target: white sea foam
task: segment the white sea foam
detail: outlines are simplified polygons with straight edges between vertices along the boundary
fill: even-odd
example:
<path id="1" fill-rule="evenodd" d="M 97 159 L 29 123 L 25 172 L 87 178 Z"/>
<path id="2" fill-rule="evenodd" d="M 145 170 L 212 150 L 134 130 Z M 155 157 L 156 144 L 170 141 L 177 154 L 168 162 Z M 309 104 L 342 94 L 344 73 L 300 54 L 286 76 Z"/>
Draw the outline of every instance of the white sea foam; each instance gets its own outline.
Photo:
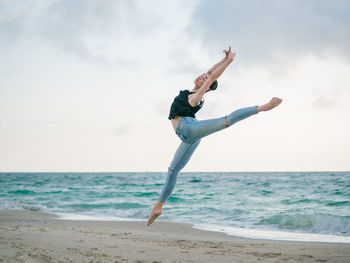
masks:
<path id="1" fill-rule="evenodd" d="M 222 232 L 228 235 L 238 237 L 249 238 L 254 239 L 273 240 L 288 241 L 311 242 L 338 243 L 350 243 L 350 237 L 346 236 L 328 235 L 308 233 L 298 233 L 282 231 L 264 230 L 223 226 L 203 224 L 196 224 L 192 226 L 197 229 L 209 231 Z M 58 213 L 54 213 L 59 216 L 58 219 L 69 220 L 76 220 L 99 221 L 146 221 L 141 219 L 134 219 L 111 216 L 83 215 L 76 214 Z"/>
<path id="2" fill-rule="evenodd" d="M 273 240 L 288 241 L 311 242 L 339 243 L 350 243 L 350 236 L 325 235 L 321 234 L 305 233 L 297 233 L 281 231 L 249 229 L 247 228 L 241 228 L 233 227 L 202 224 L 197 224 L 192 227 L 197 229 L 209 231 L 222 232 L 227 234 L 227 235 L 239 237 L 256 239 Z"/>
<path id="3" fill-rule="evenodd" d="M 97 221 L 143 221 L 145 220 L 137 219 L 124 218 L 112 216 L 97 216 L 73 214 L 61 213 L 54 213 L 59 217 L 56 219 L 71 220 L 78 220 Z"/>

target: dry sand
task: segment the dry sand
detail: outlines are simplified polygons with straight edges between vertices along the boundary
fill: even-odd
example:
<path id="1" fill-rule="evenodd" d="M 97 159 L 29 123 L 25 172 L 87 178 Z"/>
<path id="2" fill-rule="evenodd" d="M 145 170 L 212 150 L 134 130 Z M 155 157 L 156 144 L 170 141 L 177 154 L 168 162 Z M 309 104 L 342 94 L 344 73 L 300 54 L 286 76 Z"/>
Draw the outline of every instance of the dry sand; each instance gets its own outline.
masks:
<path id="1" fill-rule="evenodd" d="M 290 242 L 257 240 L 231 237 L 221 233 L 205 231 L 194 229 L 188 224 L 156 222 L 150 227 L 146 227 L 146 222 L 108 221 L 85 221 L 57 219 L 54 215 L 32 211 L 10 210 L 0 210 L 0 262 L 112 262 L 116 263 L 129 262 L 163 262 L 253 262 L 350 262 L 350 244 L 334 244 L 299 242 Z"/>

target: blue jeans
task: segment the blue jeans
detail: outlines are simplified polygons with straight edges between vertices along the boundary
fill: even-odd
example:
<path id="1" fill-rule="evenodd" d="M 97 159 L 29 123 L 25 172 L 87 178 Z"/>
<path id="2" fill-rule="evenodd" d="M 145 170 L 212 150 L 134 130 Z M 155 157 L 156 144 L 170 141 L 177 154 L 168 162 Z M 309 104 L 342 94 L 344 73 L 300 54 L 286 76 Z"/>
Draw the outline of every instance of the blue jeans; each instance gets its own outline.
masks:
<path id="1" fill-rule="evenodd" d="M 179 121 L 177 126 L 176 133 L 182 141 L 175 154 L 169 168 L 166 181 L 160 194 L 159 201 L 165 202 L 173 191 L 176 183 L 178 174 L 189 161 L 193 153 L 200 143 L 200 139 L 206 136 L 230 126 L 239 121 L 258 113 L 256 105 L 252 107 L 248 107 L 237 110 L 224 117 L 206 120 L 198 121 L 197 119 L 190 117 L 182 117 Z"/>

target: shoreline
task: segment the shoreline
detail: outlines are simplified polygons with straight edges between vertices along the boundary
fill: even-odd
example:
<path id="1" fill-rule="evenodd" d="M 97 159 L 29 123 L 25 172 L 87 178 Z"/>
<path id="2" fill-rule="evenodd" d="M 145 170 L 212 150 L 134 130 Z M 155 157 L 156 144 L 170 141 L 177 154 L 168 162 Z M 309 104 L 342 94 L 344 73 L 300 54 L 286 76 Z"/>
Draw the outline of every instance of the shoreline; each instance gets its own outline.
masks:
<path id="1" fill-rule="evenodd" d="M 148 228 L 145 221 L 107 221 L 71 220 L 60 218 L 53 214 L 23 210 L 0 210 L 0 262 L 118 262 L 211 262 L 323 262 L 350 262 L 350 244 L 311 242 L 287 241 L 279 241 L 233 237 L 224 233 L 194 229 L 191 224 L 166 222 L 157 222 Z"/>
<path id="2" fill-rule="evenodd" d="M 265 230 L 249 228 L 241 228 L 225 226 L 214 225 L 204 224 L 200 224 L 181 222 L 163 221 L 158 219 L 157 223 L 161 222 L 166 223 L 178 223 L 187 224 L 191 226 L 192 228 L 205 231 L 223 233 L 229 236 L 240 238 L 243 238 L 259 240 L 284 241 L 305 242 L 323 243 L 338 244 L 350 244 L 350 236 L 340 236 L 328 234 L 301 233 L 299 232 L 291 232 L 279 230 Z M 147 222 L 147 220 L 141 219 L 118 218 L 116 217 L 102 217 L 96 216 L 80 215 L 61 213 L 56 214 L 52 213 L 47 214 L 52 214 L 59 217 L 56 219 L 69 220 L 100 221 L 124 221 Z"/>

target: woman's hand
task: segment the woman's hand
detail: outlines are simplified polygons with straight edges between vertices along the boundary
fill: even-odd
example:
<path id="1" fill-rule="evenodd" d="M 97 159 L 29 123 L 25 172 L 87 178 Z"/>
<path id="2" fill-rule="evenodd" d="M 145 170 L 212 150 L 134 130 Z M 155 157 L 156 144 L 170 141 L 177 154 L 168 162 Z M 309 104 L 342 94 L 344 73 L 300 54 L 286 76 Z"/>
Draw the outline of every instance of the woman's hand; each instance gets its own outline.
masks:
<path id="1" fill-rule="evenodd" d="M 235 53 L 230 52 L 228 55 L 228 59 L 232 59 L 232 62 L 234 60 L 236 53 L 234 52 Z"/>
<path id="2" fill-rule="evenodd" d="M 228 56 L 231 51 L 231 47 L 230 45 L 228 50 L 226 50 L 226 49 L 222 51 L 225 53 L 226 58 L 228 58 Z"/>
<path id="3" fill-rule="evenodd" d="M 224 50 L 223 52 L 225 53 L 225 59 L 231 58 L 233 60 L 236 54 L 235 51 L 233 54 L 231 51 L 231 47 L 230 45 L 228 50 Z"/>
<path id="4" fill-rule="evenodd" d="M 209 69 L 208 72 L 210 74 L 211 74 L 219 67 L 229 60 L 231 61 L 229 62 L 232 62 L 235 56 L 235 55 L 236 54 L 231 52 L 231 47 L 230 45 L 228 50 L 223 50 L 224 54 L 225 52 L 225 57 L 220 61 Z"/>

